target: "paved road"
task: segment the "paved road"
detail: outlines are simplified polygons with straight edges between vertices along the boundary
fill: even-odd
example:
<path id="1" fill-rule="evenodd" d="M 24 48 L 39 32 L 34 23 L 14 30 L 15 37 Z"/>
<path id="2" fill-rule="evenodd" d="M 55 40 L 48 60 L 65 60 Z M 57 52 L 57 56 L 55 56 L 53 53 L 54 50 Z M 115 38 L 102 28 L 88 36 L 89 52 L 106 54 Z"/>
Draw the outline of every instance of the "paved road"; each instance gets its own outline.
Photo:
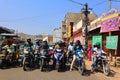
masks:
<path id="1" fill-rule="evenodd" d="M 8 69 L 0 70 L 0 80 L 108 80 L 110 79 L 103 74 L 101 73 L 90 74 L 90 71 L 86 71 L 88 72 L 83 76 L 81 76 L 79 72 L 74 70 L 75 71 L 69 72 L 71 71 L 59 72 L 55 71 L 57 70 L 53 70 L 49 72 L 42 72 L 38 69 L 32 71 L 28 71 L 26 72 L 21 69 L 23 68 L 12 68 Z"/>

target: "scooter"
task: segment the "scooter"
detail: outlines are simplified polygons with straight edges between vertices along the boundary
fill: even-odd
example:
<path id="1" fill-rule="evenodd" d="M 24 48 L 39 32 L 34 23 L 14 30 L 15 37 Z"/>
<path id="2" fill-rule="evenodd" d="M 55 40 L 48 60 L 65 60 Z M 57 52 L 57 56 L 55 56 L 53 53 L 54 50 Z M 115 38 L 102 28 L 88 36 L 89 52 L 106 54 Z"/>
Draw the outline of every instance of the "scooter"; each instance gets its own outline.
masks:
<path id="1" fill-rule="evenodd" d="M 63 67 L 63 59 L 64 55 L 62 50 L 63 49 L 59 48 L 57 49 L 56 50 L 54 54 L 54 59 L 55 65 L 54 65 L 59 73 L 60 69 L 64 68 Z"/>

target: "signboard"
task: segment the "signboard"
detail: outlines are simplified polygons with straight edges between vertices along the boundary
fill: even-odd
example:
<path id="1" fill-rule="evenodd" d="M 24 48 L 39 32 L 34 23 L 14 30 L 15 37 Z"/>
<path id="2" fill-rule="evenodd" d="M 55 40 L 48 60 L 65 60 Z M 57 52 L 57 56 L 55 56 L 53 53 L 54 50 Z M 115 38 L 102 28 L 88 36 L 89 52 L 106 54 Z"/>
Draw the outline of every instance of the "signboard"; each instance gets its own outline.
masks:
<path id="1" fill-rule="evenodd" d="M 112 9 L 108 12 L 104 14 L 102 19 L 101 20 L 101 28 L 100 32 L 107 32 L 119 30 L 119 18 L 118 9 L 116 8 L 114 9 Z"/>
<path id="2" fill-rule="evenodd" d="M 106 48 L 111 49 L 117 49 L 118 40 L 118 36 L 107 36 L 106 39 Z"/>
<path id="3" fill-rule="evenodd" d="M 92 46 L 97 43 L 99 42 L 102 49 L 102 36 L 100 35 L 96 36 L 93 36 L 92 39 Z"/>
<path id="4" fill-rule="evenodd" d="M 110 19 L 102 22 L 101 25 L 101 31 L 99 32 L 106 32 L 119 30 L 119 17 L 115 17 L 115 18 Z"/>

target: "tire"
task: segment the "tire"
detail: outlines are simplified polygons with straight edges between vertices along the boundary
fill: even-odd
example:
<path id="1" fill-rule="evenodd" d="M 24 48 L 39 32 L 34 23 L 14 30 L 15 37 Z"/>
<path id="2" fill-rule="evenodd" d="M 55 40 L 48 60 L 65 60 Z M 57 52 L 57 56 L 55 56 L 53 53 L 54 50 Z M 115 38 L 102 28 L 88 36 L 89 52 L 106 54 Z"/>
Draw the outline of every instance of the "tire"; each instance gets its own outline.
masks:
<path id="1" fill-rule="evenodd" d="M 58 64 L 56 64 L 56 69 L 59 73 L 60 69 L 58 68 L 61 66 Z"/>
<path id="2" fill-rule="evenodd" d="M 27 67 L 24 63 L 23 68 L 24 69 L 22 70 L 27 71 Z"/>
<path id="3" fill-rule="evenodd" d="M 110 72 L 110 67 L 108 63 L 107 63 L 103 65 L 103 71 L 106 76 L 108 76 Z"/>
<path id="4" fill-rule="evenodd" d="M 43 71 L 44 63 L 44 59 L 43 57 L 40 61 L 40 71 Z"/>
<path id="5" fill-rule="evenodd" d="M 83 75 L 85 70 L 85 65 L 84 61 L 80 64 L 79 69 L 80 72 L 82 76 Z"/>

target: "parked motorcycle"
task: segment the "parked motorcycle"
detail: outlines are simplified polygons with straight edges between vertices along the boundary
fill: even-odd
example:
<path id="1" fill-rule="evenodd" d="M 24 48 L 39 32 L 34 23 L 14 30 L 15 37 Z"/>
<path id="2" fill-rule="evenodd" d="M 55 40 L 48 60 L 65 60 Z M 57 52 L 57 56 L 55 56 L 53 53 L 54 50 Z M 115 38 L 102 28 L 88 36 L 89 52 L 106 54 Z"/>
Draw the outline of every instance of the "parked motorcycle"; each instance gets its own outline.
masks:
<path id="1" fill-rule="evenodd" d="M 25 56 L 23 60 L 23 69 L 24 71 L 31 70 L 32 70 L 33 66 L 33 58 L 32 54 L 30 50 L 30 48 L 25 48 L 24 50 L 24 54 Z"/>
<path id="2" fill-rule="evenodd" d="M 74 67 L 78 69 L 80 71 L 81 75 L 83 75 L 85 71 L 86 67 L 85 66 L 84 55 L 85 57 L 84 52 L 81 48 L 81 50 L 76 50 L 75 53 L 77 59 L 75 61 Z"/>
<path id="3" fill-rule="evenodd" d="M 56 49 L 56 50 L 54 54 L 54 62 L 55 64 L 54 65 L 59 73 L 60 69 L 62 69 L 64 64 L 62 63 L 64 62 L 63 59 L 64 55 L 62 50 L 63 49 L 60 48 Z"/>
<path id="4" fill-rule="evenodd" d="M 107 75 L 108 76 L 110 72 L 110 67 L 108 62 L 107 61 L 107 55 L 104 53 L 102 53 L 98 58 L 95 64 L 94 69 L 94 70 L 103 71 L 105 75 Z"/>

